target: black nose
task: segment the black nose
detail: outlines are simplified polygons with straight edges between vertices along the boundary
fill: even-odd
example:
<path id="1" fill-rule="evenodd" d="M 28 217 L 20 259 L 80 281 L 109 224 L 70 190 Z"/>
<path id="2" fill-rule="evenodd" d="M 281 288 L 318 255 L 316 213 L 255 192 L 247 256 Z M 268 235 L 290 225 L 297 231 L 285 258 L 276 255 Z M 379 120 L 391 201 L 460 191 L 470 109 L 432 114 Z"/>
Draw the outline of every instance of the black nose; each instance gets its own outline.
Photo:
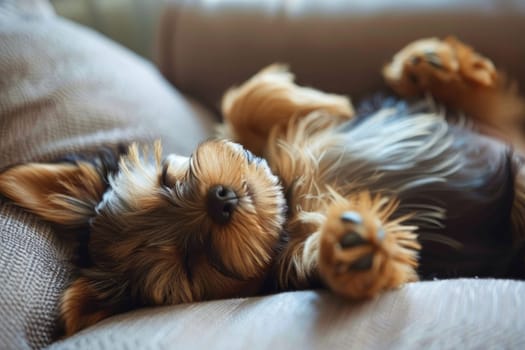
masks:
<path id="1" fill-rule="evenodd" d="M 212 220 L 219 224 L 224 224 L 228 223 L 231 218 L 233 212 L 237 206 L 238 200 L 236 193 L 231 189 L 225 186 L 220 185 L 216 185 L 211 188 L 208 192 L 207 205 L 208 214 Z"/>

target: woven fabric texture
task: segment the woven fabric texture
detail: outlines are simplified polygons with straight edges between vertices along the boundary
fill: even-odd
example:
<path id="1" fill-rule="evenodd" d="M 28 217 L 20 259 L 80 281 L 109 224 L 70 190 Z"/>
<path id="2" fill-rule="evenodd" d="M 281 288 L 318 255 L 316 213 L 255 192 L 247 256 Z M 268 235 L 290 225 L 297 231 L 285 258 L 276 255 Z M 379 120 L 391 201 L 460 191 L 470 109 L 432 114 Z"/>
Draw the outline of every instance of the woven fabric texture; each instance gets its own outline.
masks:
<path id="1" fill-rule="evenodd" d="M 115 350 L 134 349 L 226 349 L 230 350 L 293 349 L 523 349 L 525 345 L 525 320 L 522 313 L 525 308 L 525 283 L 506 280 L 483 280 L 462 279 L 414 283 L 370 301 L 352 304 L 327 292 L 309 291 L 285 293 L 270 296 L 182 305 L 142 310 L 110 319 L 65 341 L 54 344 L 51 349 L 55 350 L 92 349 Z"/>

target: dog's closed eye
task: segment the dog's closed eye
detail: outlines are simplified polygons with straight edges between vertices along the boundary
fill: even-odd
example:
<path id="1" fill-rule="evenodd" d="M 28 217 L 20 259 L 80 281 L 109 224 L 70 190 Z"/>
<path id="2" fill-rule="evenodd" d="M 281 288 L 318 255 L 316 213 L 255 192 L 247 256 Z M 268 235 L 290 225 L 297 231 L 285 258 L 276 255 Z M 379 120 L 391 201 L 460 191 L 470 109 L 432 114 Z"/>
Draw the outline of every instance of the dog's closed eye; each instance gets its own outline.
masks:
<path id="1" fill-rule="evenodd" d="M 160 185 L 164 187 L 168 187 L 169 188 L 173 186 L 168 182 L 168 177 L 167 179 L 169 164 L 165 162 L 163 165 L 160 180 Z"/>
<path id="2" fill-rule="evenodd" d="M 166 157 L 166 158 L 163 162 L 161 174 L 159 181 L 161 186 L 169 188 L 173 188 L 177 182 L 175 180 L 183 177 L 187 170 L 189 161 L 189 158 L 172 154 Z"/>

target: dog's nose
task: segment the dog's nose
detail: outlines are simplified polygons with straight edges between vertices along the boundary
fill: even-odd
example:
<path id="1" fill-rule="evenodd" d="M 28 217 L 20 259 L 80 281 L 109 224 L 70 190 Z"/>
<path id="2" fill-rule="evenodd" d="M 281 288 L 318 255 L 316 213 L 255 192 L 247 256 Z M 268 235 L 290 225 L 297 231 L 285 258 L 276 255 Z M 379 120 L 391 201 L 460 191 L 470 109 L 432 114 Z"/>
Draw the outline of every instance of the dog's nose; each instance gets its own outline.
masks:
<path id="1" fill-rule="evenodd" d="M 208 214 L 212 220 L 219 224 L 224 224 L 228 223 L 231 218 L 233 212 L 238 204 L 238 198 L 235 192 L 231 189 L 225 186 L 220 185 L 216 185 L 208 190 L 207 206 Z"/>

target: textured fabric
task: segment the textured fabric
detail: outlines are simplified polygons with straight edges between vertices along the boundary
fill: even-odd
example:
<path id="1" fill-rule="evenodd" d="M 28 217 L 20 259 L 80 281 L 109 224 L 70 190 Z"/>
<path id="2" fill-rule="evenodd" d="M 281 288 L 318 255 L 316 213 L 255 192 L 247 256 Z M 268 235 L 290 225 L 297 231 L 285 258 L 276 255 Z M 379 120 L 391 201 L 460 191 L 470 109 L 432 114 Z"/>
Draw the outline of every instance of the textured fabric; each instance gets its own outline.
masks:
<path id="1" fill-rule="evenodd" d="M 56 343 L 51 350 L 68 349 L 227 349 L 232 350 L 287 349 L 525 349 L 525 319 L 522 314 L 525 309 L 525 282 L 465 279 L 414 283 L 370 301 L 352 304 L 324 292 L 307 291 L 252 298 L 207 302 L 144 310 L 109 319 L 65 341 Z"/>
<path id="2" fill-rule="evenodd" d="M 166 149 L 171 152 L 190 153 L 198 142 L 209 136 L 210 124 L 208 119 L 197 119 L 198 114 L 193 112 L 192 106 L 164 81 L 152 65 L 93 32 L 59 18 L 37 18 L 13 15 L 2 17 L 0 24 L 0 48 L 2 55 L 0 66 L 0 168 L 19 162 L 57 158 L 65 152 L 93 149 L 102 144 L 126 143 L 132 140 L 145 141 L 162 137 Z"/>
<path id="3" fill-rule="evenodd" d="M 209 137 L 212 121 L 205 109 L 183 97 L 170 87 L 151 64 L 93 32 L 54 16 L 52 9 L 44 0 L 0 1 L 0 170 L 18 163 L 30 161 L 50 160 L 75 152 L 87 152 L 101 146 L 162 138 L 167 151 L 188 154 L 200 140 Z M 56 322 L 58 298 L 69 278 L 71 251 L 62 243 L 56 240 L 50 227 L 28 214 L 0 200 L 0 349 L 40 348 L 50 343 Z"/>
<path id="4" fill-rule="evenodd" d="M 191 1 L 171 0 L 165 11 L 160 26 L 157 54 L 159 67 L 177 87 L 202 99 L 216 107 L 224 90 L 233 84 L 239 84 L 262 67 L 275 62 L 289 63 L 300 82 L 327 91 L 348 94 L 353 98 L 369 94 L 385 86 L 380 75 L 381 67 L 400 49 L 411 41 L 425 37 L 455 35 L 474 46 L 524 85 L 525 81 L 525 42 L 521 36 L 525 31 L 525 5 L 524 1 L 488 0 L 473 1 L 467 0 L 415 1 L 411 0 L 360 0 L 356 1 L 340 0 L 323 1 L 313 0 L 284 1 L 278 0 L 255 1 L 233 0 L 197 0 Z"/>
<path id="5" fill-rule="evenodd" d="M 39 221 L 32 215 L 25 213 L 9 204 L 0 202 L 0 334 L 0 349 L 16 349 L 39 348 L 51 342 L 57 318 L 57 301 L 68 280 L 72 268 L 68 262 L 72 254 L 71 248 L 57 240 L 49 226 Z"/>
<path id="6" fill-rule="evenodd" d="M 0 18 L 11 15 L 38 18 L 50 17 L 54 16 L 54 10 L 49 1 L 45 0 L 2 0 L 0 3 L 1 8 L 0 11 Z"/>
<path id="7" fill-rule="evenodd" d="M 60 0 L 52 2 L 57 14 L 63 17 L 72 19 L 77 22 L 94 29 L 109 37 L 145 57 L 151 58 L 152 52 L 153 42 L 152 38 L 157 26 L 160 11 L 164 4 L 164 0 L 149 0 L 145 1 L 129 0 L 112 0 L 108 1 L 86 0 Z"/>

